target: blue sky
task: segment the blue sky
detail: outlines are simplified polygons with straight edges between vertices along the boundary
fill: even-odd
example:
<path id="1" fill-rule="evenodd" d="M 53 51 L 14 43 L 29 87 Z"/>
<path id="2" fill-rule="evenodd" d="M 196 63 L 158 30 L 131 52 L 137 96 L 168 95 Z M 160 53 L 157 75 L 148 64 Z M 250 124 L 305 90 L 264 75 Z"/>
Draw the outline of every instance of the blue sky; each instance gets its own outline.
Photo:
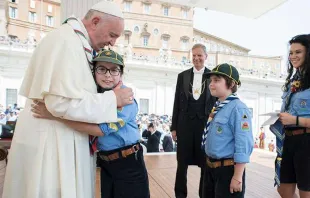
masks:
<path id="1" fill-rule="evenodd" d="M 288 47 L 287 43 L 294 35 L 306 33 L 310 34 L 310 26 L 309 22 L 310 18 L 310 0 L 290 0 L 285 3 L 256 19 L 250 19 L 210 10 L 206 11 L 204 9 L 196 8 L 194 16 L 194 27 L 201 30 L 237 44 L 245 47 L 251 49 L 250 55 L 251 54 L 266 56 L 282 56 L 286 59 Z"/>

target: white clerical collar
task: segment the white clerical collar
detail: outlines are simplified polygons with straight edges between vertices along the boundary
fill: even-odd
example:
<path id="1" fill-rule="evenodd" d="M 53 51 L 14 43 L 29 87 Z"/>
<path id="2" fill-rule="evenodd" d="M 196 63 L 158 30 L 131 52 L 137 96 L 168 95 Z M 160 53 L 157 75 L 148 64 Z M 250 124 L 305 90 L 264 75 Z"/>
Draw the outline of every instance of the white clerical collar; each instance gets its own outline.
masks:
<path id="1" fill-rule="evenodd" d="M 204 73 L 205 67 L 204 67 L 198 71 L 194 66 L 193 69 L 193 73 L 196 74 L 203 74 Z"/>

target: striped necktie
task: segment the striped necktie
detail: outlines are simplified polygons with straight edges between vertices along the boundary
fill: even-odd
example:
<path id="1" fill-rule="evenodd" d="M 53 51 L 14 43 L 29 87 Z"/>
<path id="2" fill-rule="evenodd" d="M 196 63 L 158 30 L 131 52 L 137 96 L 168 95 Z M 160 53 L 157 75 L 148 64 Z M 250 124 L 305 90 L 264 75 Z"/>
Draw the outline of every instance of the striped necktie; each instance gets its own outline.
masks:
<path id="1" fill-rule="evenodd" d="M 209 127 L 212 120 L 221 109 L 227 104 L 233 100 L 238 99 L 240 98 L 234 94 L 232 94 L 224 101 L 223 102 L 217 101 L 214 106 L 210 114 L 205 128 L 202 136 L 201 148 L 204 149 L 206 142 L 206 138 L 209 131 Z"/>

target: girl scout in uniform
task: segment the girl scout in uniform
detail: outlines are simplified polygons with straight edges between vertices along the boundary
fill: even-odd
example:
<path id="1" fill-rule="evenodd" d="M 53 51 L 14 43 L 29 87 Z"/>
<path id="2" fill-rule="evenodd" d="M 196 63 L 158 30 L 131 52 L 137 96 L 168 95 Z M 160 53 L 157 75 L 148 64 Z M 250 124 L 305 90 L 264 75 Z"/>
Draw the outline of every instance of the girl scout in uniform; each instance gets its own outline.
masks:
<path id="1" fill-rule="evenodd" d="M 53 117 L 47 110 L 43 108 L 41 104 L 34 108 L 35 116 L 42 118 L 56 119 L 81 132 L 86 133 L 99 138 L 91 138 L 91 141 L 93 150 L 98 150 L 97 164 L 101 167 L 101 198 L 149 198 L 149 186 L 147 172 L 144 161 L 142 147 L 139 143 L 140 136 L 136 122 L 136 117 L 138 110 L 137 102 L 135 102 L 120 109 L 117 114 L 119 121 L 116 123 L 103 123 L 98 125 L 65 120 Z M 99 93 L 115 88 L 120 85 L 124 67 L 123 58 L 117 53 L 111 50 L 102 50 L 94 59 L 94 77 L 97 84 Z"/>
<path id="2" fill-rule="evenodd" d="M 245 164 L 249 162 L 249 159 L 253 149 L 253 140 L 251 118 L 251 113 L 245 104 L 235 94 L 240 83 L 238 71 L 232 66 L 226 63 L 219 65 L 207 74 L 210 79 L 210 83 L 209 87 L 212 96 L 217 97 L 218 99 L 209 117 L 206 128 L 203 135 L 202 146 L 207 156 L 206 159 L 207 165 L 204 177 L 204 181 L 203 198 L 222 198 L 237 197 L 243 198 L 245 191 Z"/>
<path id="3" fill-rule="evenodd" d="M 310 197 L 310 129 L 309 125 L 310 113 L 310 35 L 299 35 L 294 37 L 289 41 L 290 47 L 289 57 L 288 74 L 284 88 L 283 86 L 282 106 L 278 121 L 270 127 L 271 131 L 276 135 L 277 145 L 277 156 L 275 166 L 276 170 L 275 185 L 277 185 L 279 194 L 284 198 L 289 198 L 293 197 L 297 185 L 299 192 L 301 198 Z"/>

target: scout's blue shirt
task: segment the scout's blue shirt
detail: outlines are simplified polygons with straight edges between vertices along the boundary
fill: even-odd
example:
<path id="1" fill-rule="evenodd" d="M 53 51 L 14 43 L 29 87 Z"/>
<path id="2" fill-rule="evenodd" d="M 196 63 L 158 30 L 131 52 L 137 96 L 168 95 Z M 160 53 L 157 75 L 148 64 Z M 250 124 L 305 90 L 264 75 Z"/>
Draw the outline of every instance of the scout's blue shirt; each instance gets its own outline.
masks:
<path id="1" fill-rule="evenodd" d="M 216 159 L 229 158 L 233 158 L 236 163 L 248 163 L 251 154 L 253 150 L 253 143 L 254 145 L 252 130 L 251 115 L 249 110 L 245 104 L 238 99 L 236 99 L 231 101 L 222 108 L 215 116 L 211 122 L 209 127 L 209 131 L 206 139 L 205 152 L 207 156 Z"/>
<path id="2" fill-rule="evenodd" d="M 287 101 L 290 94 L 292 94 L 290 90 L 290 86 L 288 86 L 288 91 L 284 92 L 282 96 L 282 101 L 281 112 L 287 112 L 292 115 L 295 116 L 299 115 L 297 116 L 308 118 L 310 117 L 310 89 L 308 89 L 294 93 L 291 97 L 290 102 L 287 109 L 285 109 L 285 106 Z M 275 181 L 275 185 L 280 186 L 280 173 L 283 148 L 284 141 L 285 137 L 284 128 L 283 124 L 278 120 L 276 123 L 270 126 L 270 130 L 274 133 L 276 137 L 277 155 L 275 167 L 275 172 L 276 174 L 274 179 Z M 285 127 L 293 128 L 296 127 L 301 127 L 299 126 L 294 125 L 290 125 Z"/>
<path id="3" fill-rule="evenodd" d="M 114 123 L 106 123 L 98 124 L 104 135 L 98 137 L 97 148 L 99 151 L 108 151 L 120 148 L 134 144 L 138 142 L 140 138 L 140 134 L 136 122 L 136 116 L 138 112 L 138 105 L 134 99 L 134 103 L 124 106 L 123 109 L 117 112 L 118 122 Z"/>
<path id="4" fill-rule="evenodd" d="M 291 98 L 290 103 L 287 110 L 285 110 L 285 106 L 287 99 L 291 93 L 290 89 L 290 85 L 288 91 L 283 93 L 282 98 L 282 103 L 281 112 L 285 112 L 285 111 L 294 116 L 306 117 L 306 118 L 310 117 L 310 89 L 308 89 L 294 93 L 293 94 Z"/>

